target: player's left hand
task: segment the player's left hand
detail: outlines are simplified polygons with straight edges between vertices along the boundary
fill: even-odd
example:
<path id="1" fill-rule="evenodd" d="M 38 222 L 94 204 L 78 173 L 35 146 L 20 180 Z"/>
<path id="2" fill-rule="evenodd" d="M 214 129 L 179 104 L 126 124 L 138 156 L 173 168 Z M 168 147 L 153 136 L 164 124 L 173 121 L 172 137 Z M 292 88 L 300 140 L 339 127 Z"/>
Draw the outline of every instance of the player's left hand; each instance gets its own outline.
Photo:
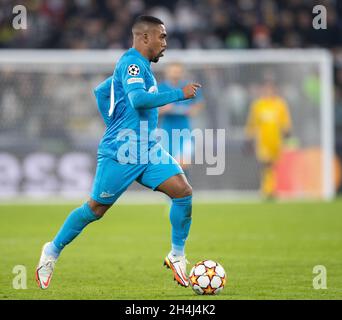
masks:
<path id="1" fill-rule="evenodd" d="M 184 98 L 186 99 L 190 99 L 195 97 L 197 92 L 198 88 L 201 88 L 201 84 L 197 83 L 190 83 L 183 87 L 182 89 L 184 94 Z"/>

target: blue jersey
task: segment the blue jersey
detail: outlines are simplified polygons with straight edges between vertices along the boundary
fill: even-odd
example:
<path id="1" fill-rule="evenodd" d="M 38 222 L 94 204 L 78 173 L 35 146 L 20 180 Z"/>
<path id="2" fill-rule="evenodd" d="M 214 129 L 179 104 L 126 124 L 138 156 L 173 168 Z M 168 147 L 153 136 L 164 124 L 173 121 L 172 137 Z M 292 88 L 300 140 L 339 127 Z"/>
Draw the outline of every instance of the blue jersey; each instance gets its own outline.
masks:
<path id="1" fill-rule="evenodd" d="M 166 113 L 161 116 L 160 121 L 160 127 L 168 131 L 175 129 L 191 129 L 191 121 L 190 117 L 187 113 L 190 108 L 195 104 L 203 101 L 203 97 L 200 89 L 199 89 L 195 98 L 186 100 L 179 101 L 172 103 L 172 109 Z M 158 88 L 159 92 L 163 92 L 186 86 L 189 83 L 185 81 L 181 81 L 175 86 L 167 81 L 159 83 Z"/>
<path id="2" fill-rule="evenodd" d="M 103 137 L 99 145 L 98 152 L 99 155 L 110 157 L 117 160 L 119 150 L 122 145 L 127 143 L 127 139 L 121 139 L 124 135 L 127 138 L 127 132 L 131 132 L 129 139 L 130 143 L 136 143 L 137 149 L 137 160 L 141 155 L 138 150 L 148 150 L 154 146 L 157 142 L 153 133 L 157 127 L 158 117 L 158 108 L 152 108 L 145 109 L 141 108 L 134 108 L 129 100 L 128 95 L 131 91 L 138 89 L 143 89 L 150 93 L 158 92 L 157 83 L 150 66 L 150 62 L 135 49 L 131 48 L 121 57 L 117 63 L 112 77 L 109 78 L 98 86 L 95 90 L 95 94 L 99 110 L 106 125 L 106 129 Z M 146 143 L 146 148 L 139 149 L 142 143 Z"/>

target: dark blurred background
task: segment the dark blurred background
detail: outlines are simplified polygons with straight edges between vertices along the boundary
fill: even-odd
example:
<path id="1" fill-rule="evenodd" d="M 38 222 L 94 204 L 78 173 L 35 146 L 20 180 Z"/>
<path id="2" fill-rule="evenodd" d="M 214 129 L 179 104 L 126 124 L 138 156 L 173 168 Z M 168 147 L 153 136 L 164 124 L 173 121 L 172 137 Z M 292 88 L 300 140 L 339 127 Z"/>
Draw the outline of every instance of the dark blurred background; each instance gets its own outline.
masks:
<path id="1" fill-rule="evenodd" d="M 256 0 L 178 0 L 171 1 L 139 0 L 28 0 L 24 1 L 1 0 L 0 31 L 0 46 L 4 48 L 68 48 L 72 49 L 99 48 L 129 48 L 131 43 L 130 29 L 133 19 L 140 14 L 147 14 L 156 15 L 164 21 L 169 31 L 169 48 L 204 48 L 208 49 L 221 48 L 233 49 L 238 48 L 268 48 L 323 47 L 338 51 L 341 45 L 342 29 L 340 17 L 342 12 L 342 5 L 340 1 L 334 0 L 290 0 L 286 1 Z M 6 17 L 12 17 L 12 7 L 17 4 L 25 5 L 29 13 L 29 22 L 30 28 L 24 33 L 14 31 L 6 21 Z M 312 10 L 316 4 L 325 6 L 328 13 L 327 30 L 315 30 L 312 26 L 313 15 Z"/>
<path id="2" fill-rule="evenodd" d="M 323 47 L 338 50 L 341 45 L 342 30 L 340 18 L 342 11 L 341 1 L 327 0 L 314 1 L 302 0 L 275 1 L 269 0 L 176 0 L 172 1 L 160 0 L 126 0 L 29 0 L 23 1 L 1 0 L 0 29 L 0 46 L 4 48 L 68 48 L 72 49 L 99 48 L 129 48 L 131 43 L 130 34 L 131 23 L 136 16 L 146 13 L 157 16 L 165 22 L 169 33 L 169 48 L 203 48 L 207 49 L 224 48 L 230 49 L 241 48 L 270 48 Z M 15 32 L 8 23 L 7 17 L 12 15 L 12 7 L 17 4 L 25 5 L 29 13 L 29 27 L 27 33 Z M 328 29 L 318 31 L 312 28 L 313 8 L 317 4 L 326 6 L 328 14 Z"/>
<path id="3" fill-rule="evenodd" d="M 178 0 L 171 1 L 161 0 L 28 0 L 24 1 L 1 0 L 0 23 L 0 48 L 51 48 L 82 49 L 129 48 L 131 44 L 131 33 L 130 29 L 133 19 L 140 14 L 156 15 L 164 21 L 167 27 L 169 36 L 168 42 L 169 48 L 239 49 L 250 48 L 329 48 L 335 56 L 335 97 L 336 145 L 338 153 L 342 154 L 342 15 L 342 2 L 335 0 L 290 0 L 286 1 L 256 0 Z M 27 30 L 14 30 L 8 20 L 13 18 L 12 9 L 17 4 L 25 5 L 29 13 Z M 311 11 L 315 5 L 324 5 L 327 10 L 327 30 L 315 30 L 312 26 L 312 20 L 315 15 Z"/>
<path id="4" fill-rule="evenodd" d="M 342 160 L 342 1 L 332 0 L 290 0 L 286 1 L 258 0 L 187 0 L 161 1 L 151 0 L 26 0 L 19 1 L 11 0 L 0 0 L 0 49 L 128 49 L 131 45 L 131 26 L 135 17 L 142 14 L 155 15 L 165 22 L 168 33 L 168 48 L 173 49 L 225 49 L 229 50 L 242 49 L 293 48 L 328 48 L 334 57 L 335 111 L 335 145 L 337 154 Z M 66 94 L 55 93 L 49 89 L 57 85 L 45 79 L 38 86 L 39 76 L 35 75 L 35 81 L 28 80 L 24 92 L 31 87 L 38 91 L 31 94 L 36 98 L 45 90 L 50 95 L 55 94 L 59 104 L 68 97 L 72 97 L 70 90 L 76 91 L 80 97 L 84 97 L 84 105 L 90 101 L 84 94 L 85 90 L 91 91 L 94 80 L 89 85 L 89 90 L 84 88 L 84 82 L 77 83 L 71 79 L 69 84 L 63 79 Z M 15 30 L 10 23 L 14 16 L 12 12 L 14 5 L 25 5 L 28 15 L 27 30 Z M 327 29 L 315 30 L 311 24 L 315 15 L 312 8 L 316 5 L 323 5 L 327 10 Z M 15 128 L 8 119 L 3 115 L 2 132 L 8 127 Z M 55 127 L 49 121 L 48 133 L 62 128 L 55 120 Z M 28 106 L 30 102 L 26 94 L 17 94 Z M 58 108 L 49 108 L 49 114 L 53 119 L 58 119 L 52 110 Z M 75 114 L 78 122 L 82 118 L 78 110 Z M 9 103 L 10 108 L 9 113 L 13 115 L 13 103 Z M 38 127 L 34 122 L 30 127 L 34 131 Z M 67 101 L 68 111 L 74 101 Z M 60 130 L 59 136 L 65 134 L 65 130 Z M 26 119 L 25 114 L 20 112 L 21 118 Z M 83 115 L 88 119 L 95 119 L 91 116 Z M 97 111 L 91 108 L 92 116 Z M 47 102 L 51 106 L 52 98 Z M 98 127 L 102 128 L 98 123 L 93 126 Z M 8 79 L 8 86 L 13 87 Z M 23 73 L 22 78 L 29 77 Z M 81 109 L 78 103 L 76 110 Z M 83 108 L 82 113 L 89 109 Z M 36 99 L 31 104 L 36 105 Z"/>
<path id="5" fill-rule="evenodd" d="M 273 1 L 269 0 L 176 0 L 172 1 L 140 0 L 37 0 L 27 1 L 1 0 L 0 27 L 0 46 L 4 48 L 68 48 L 72 49 L 99 48 L 129 48 L 131 43 L 130 32 L 131 23 L 136 16 L 146 13 L 157 16 L 165 22 L 169 33 L 169 48 L 203 48 L 207 49 L 224 48 L 230 49 L 241 48 L 289 48 L 324 47 L 338 50 L 341 45 L 342 31 L 340 18 L 342 11 L 341 1 L 327 0 L 314 1 L 304 0 Z M 7 17 L 12 15 L 12 7 L 17 4 L 25 5 L 29 13 L 29 30 L 24 33 L 14 31 L 8 23 Z M 315 5 L 324 5 L 328 13 L 328 29 L 318 31 L 312 28 L 313 15 L 312 10 Z"/>

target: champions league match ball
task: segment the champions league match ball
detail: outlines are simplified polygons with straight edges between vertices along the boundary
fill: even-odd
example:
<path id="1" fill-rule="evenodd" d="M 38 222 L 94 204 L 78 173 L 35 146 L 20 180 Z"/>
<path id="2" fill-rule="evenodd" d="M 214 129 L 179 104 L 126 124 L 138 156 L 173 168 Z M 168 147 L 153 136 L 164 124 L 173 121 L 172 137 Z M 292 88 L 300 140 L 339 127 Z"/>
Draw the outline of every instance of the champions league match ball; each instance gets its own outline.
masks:
<path id="1" fill-rule="evenodd" d="M 215 295 L 221 292 L 225 286 L 227 277 L 225 271 L 222 266 L 218 263 L 214 261 L 210 260 L 204 260 L 197 263 L 191 270 L 189 275 L 189 279 L 190 285 L 194 291 L 196 293 L 200 295 Z"/>

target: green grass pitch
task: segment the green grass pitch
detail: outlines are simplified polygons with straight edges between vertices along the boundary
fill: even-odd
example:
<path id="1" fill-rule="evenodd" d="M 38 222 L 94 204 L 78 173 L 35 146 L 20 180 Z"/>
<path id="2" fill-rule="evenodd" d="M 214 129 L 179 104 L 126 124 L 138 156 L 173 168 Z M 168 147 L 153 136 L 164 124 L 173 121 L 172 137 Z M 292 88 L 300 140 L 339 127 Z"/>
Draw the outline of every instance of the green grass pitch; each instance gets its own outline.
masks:
<path id="1" fill-rule="evenodd" d="M 163 258 L 169 252 L 170 232 L 167 205 L 115 205 L 101 221 L 89 225 L 77 239 L 65 249 L 59 260 L 49 290 L 42 290 L 37 287 L 33 276 L 43 243 L 51 239 L 74 206 L 67 205 L 4 205 L 0 206 L 0 299 L 210 299 L 342 299 L 342 200 L 337 200 L 331 203 L 314 202 L 308 203 L 195 204 L 193 208 L 193 223 L 187 246 L 187 258 L 193 264 L 202 259 L 213 259 L 222 264 L 228 274 L 228 282 L 222 294 L 215 296 L 196 296 L 191 289 L 177 286 L 170 271 L 162 266 Z M 325 265 L 327 272 L 327 289 L 313 289 L 313 268 L 317 265 Z M 12 284 L 15 276 L 12 269 L 17 265 L 24 265 L 27 271 L 27 289 L 14 289 Z"/>

